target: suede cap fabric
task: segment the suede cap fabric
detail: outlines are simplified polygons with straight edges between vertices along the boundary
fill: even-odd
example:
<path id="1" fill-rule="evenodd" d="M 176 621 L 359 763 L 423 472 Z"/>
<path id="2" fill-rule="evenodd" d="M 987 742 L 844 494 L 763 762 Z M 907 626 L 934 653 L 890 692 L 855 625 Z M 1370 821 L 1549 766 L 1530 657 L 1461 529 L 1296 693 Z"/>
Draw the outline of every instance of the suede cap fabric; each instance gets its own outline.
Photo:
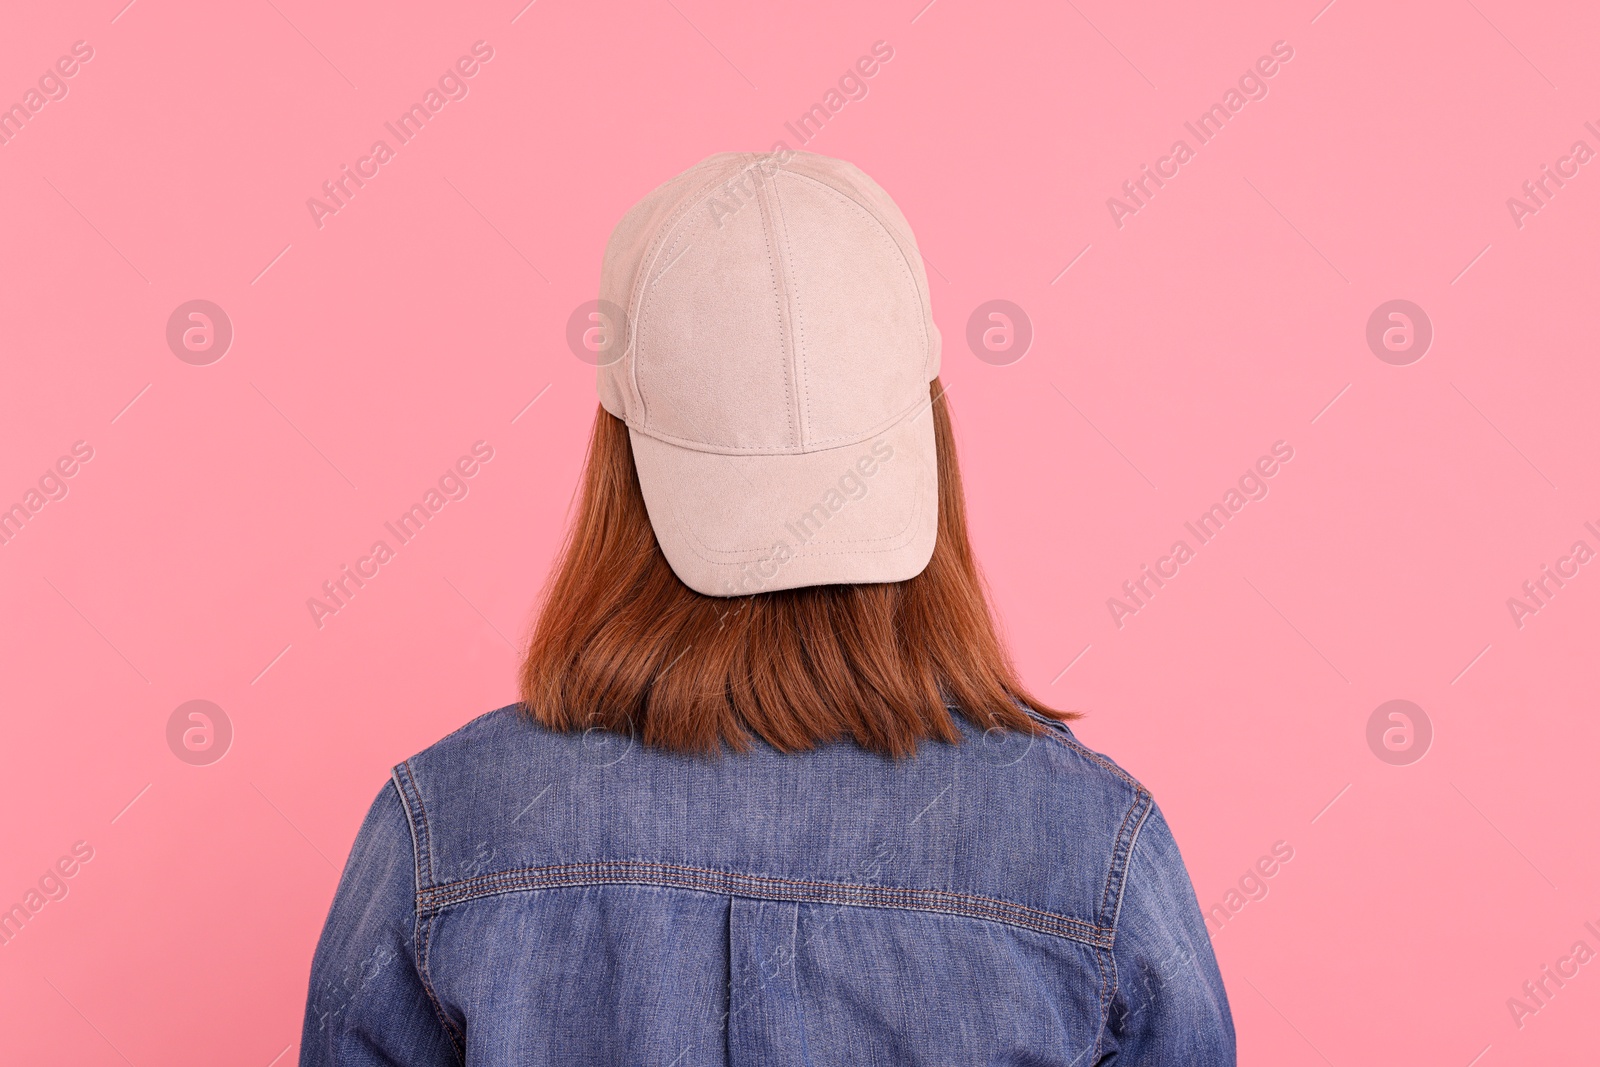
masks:
<path id="1" fill-rule="evenodd" d="M 940 345 L 920 256 L 906 220 L 880 187 L 853 165 L 809 153 L 725 154 L 710 157 L 652 191 L 621 220 L 606 246 L 600 300 L 623 317 L 621 355 L 598 369 L 597 386 L 603 408 L 627 423 L 643 495 L 657 540 L 676 576 L 695 591 L 720 597 L 823 584 L 900 581 L 918 575 L 931 557 L 938 523 L 936 459 L 928 383 L 939 371 Z"/>

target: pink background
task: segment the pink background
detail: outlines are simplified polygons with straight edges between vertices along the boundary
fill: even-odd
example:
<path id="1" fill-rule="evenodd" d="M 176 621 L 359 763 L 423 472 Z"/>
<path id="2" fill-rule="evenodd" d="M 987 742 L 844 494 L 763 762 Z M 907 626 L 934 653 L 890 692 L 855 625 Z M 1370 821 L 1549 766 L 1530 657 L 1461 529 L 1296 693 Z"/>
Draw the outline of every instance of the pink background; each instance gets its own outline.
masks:
<path id="1" fill-rule="evenodd" d="M 353 834 L 390 765 L 514 695 L 515 650 L 559 536 L 594 408 L 593 371 L 565 348 L 567 316 L 594 293 L 609 227 L 647 189 L 715 150 L 766 150 L 879 39 L 895 54 L 806 147 L 858 163 L 899 201 L 926 253 L 980 552 L 1026 681 L 1050 702 L 1087 711 L 1079 733 L 1148 782 L 1170 817 L 1207 908 L 1280 840 L 1295 854 L 1214 936 L 1247 1064 L 1546 1064 L 1595 1058 L 1600 964 L 1590 963 L 1519 1027 L 1506 1002 L 1600 924 L 1594 699 L 1600 566 L 1590 562 L 1519 629 L 1506 602 L 1600 523 L 1600 375 L 1593 357 L 1600 162 L 1587 165 L 1519 228 L 1505 202 L 1600 124 L 1599 12 L 1581 3 L 1318 1 L 1195 5 L 902 3 L 505 2 L 402 6 L 99 0 L 13 6 L 0 39 L 0 104 L 17 100 L 79 39 L 95 54 L 0 152 L 5 257 L 0 265 L 0 507 L 19 501 L 77 440 L 94 455 L 0 552 L 0 653 L 5 728 L 0 906 L 19 901 L 77 840 L 94 855 L 0 952 L 0 1040 L 7 1063 L 257 1065 L 293 1062 L 312 947 Z M 305 604 L 478 439 L 495 449 L 471 487 L 319 630 Z M 305 205 L 479 39 L 495 58 L 321 230 Z M 1105 604 L 1279 439 L 1295 454 L 1225 529 L 1119 629 Z M 1176 139 L 1278 40 L 1295 53 L 1248 105 L 1120 229 L 1105 202 Z M 1371 311 L 1396 297 L 1420 304 L 1436 330 L 1426 357 L 1405 367 L 1379 361 L 1364 339 Z M 236 333 L 225 358 L 204 367 L 179 361 L 164 340 L 168 315 L 192 298 L 220 304 Z M 990 366 L 964 344 L 968 315 L 991 298 L 1021 305 L 1037 335 L 1020 362 Z M 235 730 L 225 759 L 194 767 L 167 747 L 168 716 L 194 698 L 216 702 Z M 1390 766 L 1367 746 L 1367 718 L 1391 698 L 1419 704 L 1435 731 L 1423 760 Z"/>

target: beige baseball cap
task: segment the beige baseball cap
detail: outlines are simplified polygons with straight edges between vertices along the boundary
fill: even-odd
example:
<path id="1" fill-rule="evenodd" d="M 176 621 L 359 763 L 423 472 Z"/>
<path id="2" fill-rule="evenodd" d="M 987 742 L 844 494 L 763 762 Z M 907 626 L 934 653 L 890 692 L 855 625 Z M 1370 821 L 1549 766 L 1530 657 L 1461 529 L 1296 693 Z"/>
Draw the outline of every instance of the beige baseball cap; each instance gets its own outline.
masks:
<path id="1" fill-rule="evenodd" d="M 613 319 L 614 345 L 597 374 L 602 407 L 627 423 L 642 492 L 657 541 L 674 572 L 688 587 L 721 597 L 814 585 L 901 581 L 921 573 L 933 553 L 937 524 L 937 466 L 928 383 L 939 371 L 940 347 L 921 258 L 907 221 L 882 189 L 854 165 L 818 155 L 785 151 L 773 154 L 718 153 L 658 187 L 630 210 L 614 230 L 604 255 L 600 308 Z"/>

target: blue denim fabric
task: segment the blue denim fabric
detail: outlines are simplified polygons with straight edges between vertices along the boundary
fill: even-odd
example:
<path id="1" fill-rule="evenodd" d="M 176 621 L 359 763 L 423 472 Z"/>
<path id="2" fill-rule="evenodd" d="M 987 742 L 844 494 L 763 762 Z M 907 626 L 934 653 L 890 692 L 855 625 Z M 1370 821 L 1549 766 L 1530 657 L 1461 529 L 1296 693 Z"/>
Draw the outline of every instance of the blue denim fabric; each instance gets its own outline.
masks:
<path id="1" fill-rule="evenodd" d="M 1059 723 L 1038 737 L 963 728 L 962 745 L 925 744 L 914 758 L 894 762 L 845 743 L 794 756 L 765 749 L 713 759 L 670 755 L 611 733 L 552 734 L 509 707 L 488 714 L 395 768 L 358 833 L 315 955 L 302 1043 L 302 1067 L 390 1065 L 889 1065 L 1233 1065 L 1235 1037 L 1225 991 L 1182 858 L 1150 793 L 1108 759 L 1085 748 Z"/>

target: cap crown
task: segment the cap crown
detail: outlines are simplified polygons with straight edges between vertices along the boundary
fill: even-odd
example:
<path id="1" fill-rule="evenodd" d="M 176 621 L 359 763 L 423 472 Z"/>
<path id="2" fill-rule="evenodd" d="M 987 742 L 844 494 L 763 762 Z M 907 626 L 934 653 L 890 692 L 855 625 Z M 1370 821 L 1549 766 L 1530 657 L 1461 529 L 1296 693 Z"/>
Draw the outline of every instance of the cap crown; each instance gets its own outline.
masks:
<path id="1" fill-rule="evenodd" d="M 598 369 L 601 404 L 637 432 L 698 451 L 748 455 L 809 453 L 872 438 L 927 399 L 927 383 L 938 373 L 940 345 L 920 256 L 905 218 L 878 185 L 849 163 L 807 153 L 768 155 L 717 154 L 654 190 L 624 216 L 607 243 L 600 298 L 625 314 L 622 357 Z"/>

